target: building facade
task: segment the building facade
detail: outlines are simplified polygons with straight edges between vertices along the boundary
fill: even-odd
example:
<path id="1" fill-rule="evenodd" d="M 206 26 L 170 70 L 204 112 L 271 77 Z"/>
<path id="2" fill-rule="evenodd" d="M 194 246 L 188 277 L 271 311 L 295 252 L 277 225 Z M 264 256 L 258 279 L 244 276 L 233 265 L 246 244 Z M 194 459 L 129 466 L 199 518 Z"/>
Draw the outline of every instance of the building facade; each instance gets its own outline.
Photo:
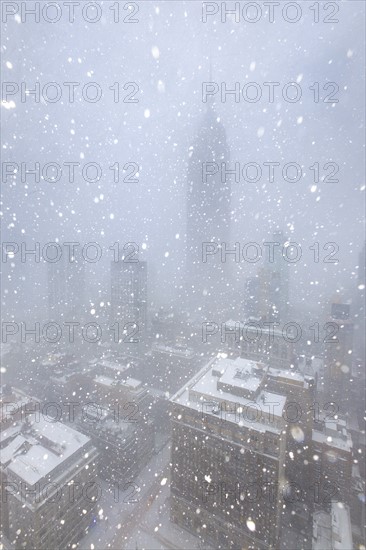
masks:
<path id="1" fill-rule="evenodd" d="M 263 361 L 269 364 L 274 368 L 283 369 L 289 369 L 294 363 L 294 339 L 297 335 L 285 332 L 273 324 L 269 324 L 258 318 L 250 318 L 243 323 L 237 322 L 230 320 L 226 322 L 222 330 L 222 339 L 225 341 L 227 350 L 230 354 L 239 355 L 244 358 L 256 361 Z"/>
<path id="2" fill-rule="evenodd" d="M 327 320 L 327 333 L 325 341 L 325 371 L 326 393 L 328 400 L 334 402 L 339 406 L 341 414 L 344 415 L 349 408 L 349 403 L 352 375 L 352 358 L 354 325 L 350 315 L 350 304 L 332 303 L 330 315 Z"/>
<path id="3" fill-rule="evenodd" d="M 58 261 L 48 263 L 48 311 L 49 319 L 59 323 L 76 320 L 80 322 L 80 317 L 83 318 L 86 313 L 85 280 L 85 261 L 79 252 L 76 257 L 63 253 Z"/>
<path id="4" fill-rule="evenodd" d="M 171 519 L 216 548 L 228 549 L 233 548 L 267 549 L 276 548 L 279 541 L 283 495 L 284 468 L 286 445 L 286 429 L 282 414 L 286 401 L 286 397 L 266 391 L 267 366 L 240 358 L 233 360 L 221 358 L 212 359 L 190 382 L 187 386 L 172 397 L 172 424 Z"/>
<path id="5" fill-rule="evenodd" d="M 118 262 L 111 262 L 111 304 L 110 321 L 114 329 L 114 341 L 116 344 L 123 342 L 126 349 L 131 351 L 141 349 L 147 342 L 147 261 L 127 261 L 127 259 L 122 257 Z"/>
<path id="6" fill-rule="evenodd" d="M 1 456 L 2 478 L 6 480 L 6 488 L 2 495 L 6 529 L 5 535 L 16 548 L 48 550 L 52 548 L 65 548 L 81 539 L 88 527 L 92 524 L 100 490 L 96 481 L 96 472 L 98 453 L 89 438 L 72 428 L 58 422 L 47 422 L 42 416 L 38 422 L 26 422 L 21 425 L 20 432 L 2 449 Z M 19 530 L 19 518 L 22 518 L 22 528 Z"/>

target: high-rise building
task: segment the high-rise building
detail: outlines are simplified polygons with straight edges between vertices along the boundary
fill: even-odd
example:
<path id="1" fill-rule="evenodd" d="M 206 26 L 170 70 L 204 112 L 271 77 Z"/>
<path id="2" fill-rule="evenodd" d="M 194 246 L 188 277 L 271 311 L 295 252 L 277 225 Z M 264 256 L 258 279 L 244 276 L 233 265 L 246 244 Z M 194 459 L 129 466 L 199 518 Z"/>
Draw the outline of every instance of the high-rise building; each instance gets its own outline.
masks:
<path id="1" fill-rule="evenodd" d="M 246 280 L 245 291 L 245 315 L 248 317 L 255 317 L 265 320 L 286 322 L 289 308 L 289 263 L 284 252 L 284 248 L 287 240 L 282 231 L 278 230 L 274 232 L 271 240 L 265 243 L 266 253 L 263 266 L 259 268 L 256 277 L 250 277 Z"/>
<path id="2" fill-rule="evenodd" d="M 236 322 L 232 320 L 227 321 L 222 328 L 222 339 L 226 343 L 228 352 L 232 355 L 240 355 L 241 357 L 255 361 L 264 361 L 274 368 L 281 369 L 290 369 L 294 364 L 294 343 L 290 340 L 296 338 L 296 332 L 289 330 L 285 340 L 283 332 L 269 322 L 263 321 L 258 318 L 248 318 L 244 323 Z"/>
<path id="3" fill-rule="evenodd" d="M 227 275 L 230 258 L 221 258 L 221 246 L 230 248 L 231 188 L 230 174 L 225 175 L 223 166 L 229 162 L 229 150 L 227 145 L 225 129 L 213 107 L 209 105 L 201 123 L 199 130 L 189 152 L 189 161 L 187 177 L 187 214 L 186 237 L 186 303 L 187 309 L 191 316 L 200 316 L 228 309 L 228 291 L 230 287 Z M 204 261 L 203 250 L 205 246 L 209 252 L 215 250 L 215 254 L 210 256 Z M 206 169 L 207 163 L 211 163 L 210 168 Z"/>
<path id="4" fill-rule="evenodd" d="M 264 311 L 266 316 L 269 320 L 286 322 L 289 305 L 289 264 L 283 253 L 285 244 L 287 240 L 282 231 L 278 230 L 273 233 L 273 236 L 265 265 L 260 271 L 261 285 L 261 292 L 262 302 L 260 310 L 262 316 Z"/>
<path id="5" fill-rule="evenodd" d="M 352 377 L 353 339 L 354 325 L 350 315 L 350 304 L 332 303 L 330 315 L 327 320 L 327 333 L 325 343 L 325 378 L 326 394 L 331 402 L 335 402 L 339 407 L 340 414 L 344 415 L 347 411 L 347 404 L 349 397 Z"/>
<path id="6" fill-rule="evenodd" d="M 163 390 L 172 394 L 174 393 L 198 371 L 201 365 L 196 353 L 192 349 L 178 343 L 174 345 L 165 345 L 161 342 L 152 345 L 148 364 L 144 367 L 145 373 L 145 378 L 149 385 L 157 389 Z"/>
<path id="7" fill-rule="evenodd" d="M 73 257 L 63 254 L 57 262 L 48 263 L 48 312 L 50 320 L 57 322 L 71 321 L 76 318 L 80 321 L 80 316 L 82 317 L 86 314 L 85 287 L 85 264 L 83 259 L 78 257 Z"/>
<path id="8" fill-rule="evenodd" d="M 352 453 L 353 443 L 345 421 L 335 417 L 328 419 L 313 431 L 312 437 L 313 471 L 314 501 L 317 509 L 321 509 L 329 511 L 332 502 L 342 500 L 345 504 L 350 504 L 352 479 L 352 470 L 353 462 Z"/>
<path id="9" fill-rule="evenodd" d="M 267 383 L 268 368 L 262 364 L 240 358 L 233 360 L 220 357 L 213 359 L 181 390 L 172 397 L 171 519 L 216 548 L 234 549 L 241 548 L 260 550 L 278 548 L 283 500 L 283 484 L 285 479 L 286 423 L 282 415 L 286 404 L 286 396 L 269 392 L 266 387 Z"/>
<path id="10" fill-rule="evenodd" d="M 147 340 L 147 261 L 126 262 L 123 257 L 117 262 L 111 262 L 111 309 L 110 322 L 115 327 L 118 322 L 118 332 L 120 340 L 131 347 L 131 349 L 140 348 Z"/>
<path id="11" fill-rule="evenodd" d="M 157 340 L 164 342 L 166 344 L 174 342 L 177 334 L 178 329 L 174 313 L 166 311 L 161 307 L 159 311 L 154 312 L 152 316 L 151 323 L 151 338 L 153 343 Z"/>
<path id="12" fill-rule="evenodd" d="M 245 317 L 259 317 L 260 295 L 260 280 L 258 276 L 247 278 L 245 288 Z"/>
<path id="13" fill-rule="evenodd" d="M 284 523 L 293 525 L 299 530 L 303 529 L 307 531 L 311 523 L 314 504 L 314 493 L 310 481 L 312 473 L 311 465 L 312 457 L 312 430 L 315 416 L 314 411 L 315 382 L 313 376 L 307 376 L 290 369 L 280 370 L 270 367 L 268 371 L 266 389 L 270 392 L 286 396 L 286 409 L 284 415 L 287 425 L 285 472 L 285 477 L 288 482 L 288 488 L 286 496 L 286 510 Z"/>

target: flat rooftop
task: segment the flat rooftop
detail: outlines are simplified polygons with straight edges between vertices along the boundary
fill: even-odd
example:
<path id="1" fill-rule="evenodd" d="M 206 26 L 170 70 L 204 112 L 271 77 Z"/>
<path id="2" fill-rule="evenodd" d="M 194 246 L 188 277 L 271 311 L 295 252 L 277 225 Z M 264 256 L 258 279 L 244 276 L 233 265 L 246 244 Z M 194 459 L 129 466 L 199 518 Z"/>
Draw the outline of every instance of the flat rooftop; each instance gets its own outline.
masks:
<path id="1" fill-rule="evenodd" d="M 77 453 L 90 442 L 90 438 L 68 426 L 58 422 L 48 422 L 41 418 L 40 420 L 32 424 L 29 428 L 18 435 L 10 445 L 10 451 L 14 451 L 11 457 L 7 451 L 9 446 L 4 449 L 8 463 L 7 470 L 15 474 L 21 479 L 29 485 L 33 485 L 46 476 L 51 474 L 54 469 L 58 467 L 65 461 Z"/>
<path id="2" fill-rule="evenodd" d="M 173 402 L 200 412 L 215 414 L 215 412 L 210 412 L 205 405 L 209 403 L 224 406 L 226 410 L 231 410 L 234 404 L 237 411 L 246 410 L 261 411 L 265 414 L 271 413 L 277 420 L 282 420 L 282 415 L 286 400 L 285 396 L 269 392 L 264 390 L 264 382 L 268 368 L 262 364 L 240 358 L 235 360 L 219 357 L 213 359 L 200 370 L 188 383 L 184 388 L 180 390 L 170 399 Z M 260 431 L 272 431 L 279 434 L 274 422 L 255 421 L 245 420 L 245 416 L 227 415 L 226 420 L 253 428 Z M 249 398 L 243 395 L 247 393 L 251 394 Z"/>
<path id="3" fill-rule="evenodd" d="M 114 361 L 105 359 L 103 360 L 97 361 L 97 366 L 99 366 L 116 371 L 123 372 L 129 369 L 131 365 L 130 364 L 129 362 L 123 363 L 121 363 L 117 361 Z"/>
<path id="4" fill-rule="evenodd" d="M 162 344 L 156 343 L 153 346 L 153 351 L 178 357 L 193 358 L 195 355 L 194 351 L 190 348 L 187 348 L 179 346 L 170 346 Z"/>
<path id="5" fill-rule="evenodd" d="M 112 387 L 110 386 L 115 386 L 117 385 L 117 381 L 116 380 L 106 376 L 101 375 L 97 375 L 94 377 L 94 381 L 99 384 L 102 385 Z"/>
<path id="6" fill-rule="evenodd" d="M 334 550 L 342 550 L 346 548 L 353 548 L 352 531 L 349 507 L 340 502 L 336 503 L 333 502 L 331 511 L 333 536 Z"/>
<path id="7" fill-rule="evenodd" d="M 349 550 L 353 549 L 352 530 L 350 516 L 349 507 L 340 502 L 333 502 L 330 513 L 323 511 L 315 512 L 313 519 L 313 550 Z"/>
<path id="8" fill-rule="evenodd" d="M 126 379 L 118 380 L 102 375 L 96 375 L 94 378 L 94 382 L 98 383 L 98 384 L 110 387 L 116 387 L 124 389 L 131 391 L 136 391 L 142 387 L 142 381 L 130 377 Z"/>
<path id="9" fill-rule="evenodd" d="M 333 431 L 331 432 L 321 432 L 313 429 L 312 434 L 312 440 L 318 443 L 325 444 L 330 447 L 328 448 L 333 448 L 341 450 L 350 452 L 352 449 L 352 440 L 349 434 L 344 434 L 344 432 Z"/>
<path id="10" fill-rule="evenodd" d="M 308 387 L 308 384 L 304 377 L 304 375 L 291 369 L 285 370 L 281 370 L 273 368 L 269 368 L 268 373 L 272 378 L 276 378 L 279 383 L 282 379 L 285 383 L 289 383 L 293 385 Z"/>

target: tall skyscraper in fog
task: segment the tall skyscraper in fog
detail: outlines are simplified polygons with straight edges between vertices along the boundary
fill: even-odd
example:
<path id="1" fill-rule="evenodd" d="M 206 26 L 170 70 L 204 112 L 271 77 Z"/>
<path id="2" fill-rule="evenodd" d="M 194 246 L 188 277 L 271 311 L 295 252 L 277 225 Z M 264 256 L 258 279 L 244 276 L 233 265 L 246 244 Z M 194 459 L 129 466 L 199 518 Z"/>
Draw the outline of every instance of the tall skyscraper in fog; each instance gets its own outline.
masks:
<path id="1" fill-rule="evenodd" d="M 199 312 L 206 313 L 219 311 L 224 307 L 228 305 L 227 300 L 228 279 L 226 274 L 229 263 L 222 263 L 220 251 L 221 243 L 225 242 L 230 249 L 230 228 L 231 190 L 230 175 L 223 176 L 222 163 L 226 163 L 229 169 L 229 150 L 227 145 L 225 129 L 211 105 L 209 105 L 201 123 L 196 137 L 190 149 L 190 157 L 187 178 L 187 216 L 186 279 L 187 307 L 189 312 L 194 315 Z M 203 243 L 216 243 L 218 252 L 213 256 L 208 257 L 208 262 L 203 262 Z M 207 170 L 207 163 L 212 163 Z M 209 245 L 213 249 L 215 245 Z"/>
<path id="2" fill-rule="evenodd" d="M 126 342 L 136 340 L 140 343 L 145 339 L 147 320 L 147 261 L 127 262 L 122 258 L 120 261 L 111 263 L 111 316 L 110 321 L 112 324 L 119 322 L 121 331 L 128 323 L 129 325 L 126 329 Z"/>
<path id="3" fill-rule="evenodd" d="M 50 320 L 57 321 L 69 321 L 77 316 L 79 320 L 86 313 L 85 292 L 85 263 L 83 259 L 78 257 L 71 257 L 67 254 L 63 254 L 57 262 L 48 263 L 48 311 Z"/>

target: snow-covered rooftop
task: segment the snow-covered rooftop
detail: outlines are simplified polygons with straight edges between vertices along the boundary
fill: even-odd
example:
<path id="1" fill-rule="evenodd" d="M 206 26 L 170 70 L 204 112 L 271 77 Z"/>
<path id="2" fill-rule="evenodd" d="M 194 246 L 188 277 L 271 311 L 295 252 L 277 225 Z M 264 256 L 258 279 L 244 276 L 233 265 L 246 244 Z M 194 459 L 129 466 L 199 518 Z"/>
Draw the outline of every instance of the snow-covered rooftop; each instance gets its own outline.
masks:
<path id="1" fill-rule="evenodd" d="M 323 511 L 315 512 L 313 519 L 313 550 L 349 550 L 353 548 L 352 532 L 349 508 L 344 504 L 340 502 L 333 502 L 330 513 Z"/>
<path id="2" fill-rule="evenodd" d="M 129 377 L 124 383 L 124 385 L 130 389 L 136 390 L 137 389 L 142 385 L 142 382 L 139 380 Z"/>
<path id="3" fill-rule="evenodd" d="M 100 360 L 96 362 L 96 365 L 101 367 L 119 372 L 124 372 L 129 369 L 131 365 L 130 364 L 129 362 L 123 363 L 123 364 L 117 361 L 107 360 L 109 359 L 103 359 L 105 360 Z"/>
<path id="4" fill-rule="evenodd" d="M 190 358 L 194 357 L 194 351 L 191 349 L 178 346 L 168 346 L 163 344 L 155 343 L 153 346 L 153 350 L 156 351 L 170 355 L 174 356 Z"/>
<path id="5" fill-rule="evenodd" d="M 117 387 L 124 388 L 131 391 L 135 391 L 143 386 L 141 381 L 131 377 L 123 380 L 116 380 L 107 376 L 103 375 L 96 375 L 94 378 L 94 382 L 105 386 L 112 387 Z"/>
<path id="6" fill-rule="evenodd" d="M 117 381 L 109 377 L 102 375 L 97 375 L 94 377 L 94 381 L 99 384 L 106 386 L 115 386 L 117 385 Z"/>
<path id="7" fill-rule="evenodd" d="M 347 548 L 353 549 L 352 532 L 349 508 L 341 502 L 335 503 L 333 501 L 331 511 L 332 525 L 334 550 L 343 550 Z"/>
<path id="8" fill-rule="evenodd" d="M 74 429 L 59 422 L 47 422 L 42 418 L 37 422 L 32 424 L 29 430 L 18 437 L 10 444 L 14 451 L 13 457 L 7 467 L 8 471 L 15 474 L 29 485 L 33 485 L 52 472 L 56 468 L 90 442 L 89 438 Z M 19 450 L 17 447 L 20 442 L 20 438 L 25 439 L 22 442 L 24 452 L 17 454 Z"/>
<path id="9" fill-rule="evenodd" d="M 224 416 L 226 420 L 245 425 L 260 431 L 268 430 L 278 433 L 277 423 L 273 421 L 268 422 L 269 410 L 277 422 L 282 420 L 282 415 L 286 400 L 285 396 L 264 391 L 264 382 L 267 369 L 264 365 L 241 358 L 234 360 L 219 357 L 212 360 L 200 370 L 198 374 L 190 380 L 187 386 L 179 391 L 172 397 L 171 401 L 196 410 L 200 412 L 216 414 L 214 406 L 211 410 L 205 406 L 210 403 L 228 410 L 235 408 L 239 413 L 245 410 L 247 414 L 229 415 Z M 245 396 L 241 393 L 242 389 L 251 396 Z M 257 411 L 261 411 L 262 415 L 258 418 Z M 247 418 L 250 417 L 258 419 L 258 422 Z M 248 415 L 251 408 L 254 415 Z"/>
<path id="10" fill-rule="evenodd" d="M 294 385 L 303 385 L 307 386 L 303 374 L 300 373 L 293 370 L 281 370 L 273 368 L 269 368 L 268 372 L 270 376 L 279 380 L 283 380 L 287 383 L 291 383 Z"/>
<path id="11" fill-rule="evenodd" d="M 338 431 L 336 427 L 335 429 L 330 431 L 328 428 L 324 433 L 313 429 L 312 435 L 313 441 L 318 443 L 325 444 L 331 448 L 333 448 L 350 452 L 352 449 L 352 440 L 350 436 L 347 431 Z"/>

